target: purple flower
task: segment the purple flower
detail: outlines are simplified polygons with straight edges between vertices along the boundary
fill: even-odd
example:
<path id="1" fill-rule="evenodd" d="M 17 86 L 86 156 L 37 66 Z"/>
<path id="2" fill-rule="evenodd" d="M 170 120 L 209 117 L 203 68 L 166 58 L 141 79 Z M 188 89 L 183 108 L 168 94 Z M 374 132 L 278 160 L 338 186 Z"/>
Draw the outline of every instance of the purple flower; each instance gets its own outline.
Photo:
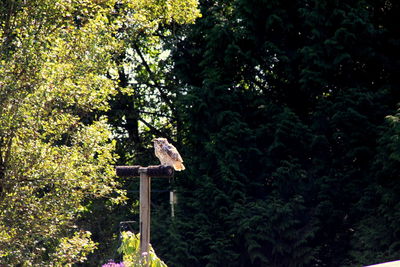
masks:
<path id="1" fill-rule="evenodd" d="M 108 263 L 102 265 L 102 267 L 125 267 L 125 266 L 123 262 L 117 263 L 116 264 L 113 260 L 109 260 Z"/>

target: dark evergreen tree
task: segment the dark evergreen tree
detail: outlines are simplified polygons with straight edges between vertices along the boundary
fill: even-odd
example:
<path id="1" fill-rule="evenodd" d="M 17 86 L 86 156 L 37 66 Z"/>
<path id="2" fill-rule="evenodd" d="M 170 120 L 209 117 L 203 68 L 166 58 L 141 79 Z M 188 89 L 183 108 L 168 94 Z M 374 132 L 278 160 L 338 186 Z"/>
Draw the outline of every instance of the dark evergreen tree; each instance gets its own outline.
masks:
<path id="1" fill-rule="evenodd" d="M 398 119 L 394 115 L 390 127 L 385 121 L 385 116 L 396 113 L 396 105 L 399 100 L 399 56 L 399 31 L 393 27 L 398 19 L 399 4 L 391 1 L 308 1 L 237 0 L 233 1 L 202 1 L 202 18 L 188 30 L 187 37 L 181 40 L 175 53 L 175 75 L 186 92 L 176 102 L 183 124 L 182 132 L 187 170 L 176 182 L 179 195 L 177 217 L 167 223 L 169 231 L 155 240 L 161 244 L 158 250 L 167 262 L 175 266 L 340 266 L 372 263 L 396 258 L 397 238 L 400 230 L 396 219 L 398 176 Z M 382 226 L 370 232 L 378 222 Z"/>

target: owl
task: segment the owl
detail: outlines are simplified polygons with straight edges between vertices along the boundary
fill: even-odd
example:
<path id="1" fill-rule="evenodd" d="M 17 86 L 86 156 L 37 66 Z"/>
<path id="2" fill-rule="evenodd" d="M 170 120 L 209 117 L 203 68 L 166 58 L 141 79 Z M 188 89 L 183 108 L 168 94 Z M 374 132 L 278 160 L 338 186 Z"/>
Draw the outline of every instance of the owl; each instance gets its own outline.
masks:
<path id="1" fill-rule="evenodd" d="M 180 171 L 185 169 L 182 158 L 177 150 L 173 145 L 168 142 L 166 138 L 157 138 L 153 140 L 154 144 L 155 154 L 160 161 L 162 165 L 172 166 L 176 171 Z"/>

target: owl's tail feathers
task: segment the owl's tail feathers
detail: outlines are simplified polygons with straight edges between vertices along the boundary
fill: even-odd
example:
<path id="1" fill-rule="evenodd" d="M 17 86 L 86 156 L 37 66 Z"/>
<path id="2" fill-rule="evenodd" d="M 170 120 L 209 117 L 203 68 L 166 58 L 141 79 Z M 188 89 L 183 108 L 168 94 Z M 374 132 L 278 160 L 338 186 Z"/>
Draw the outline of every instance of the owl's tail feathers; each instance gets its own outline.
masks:
<path id="1" fill-rule="evenodd" d="M 185 170 L 185 167 L 182 162 L 178 162 L 174 163 L 174 166 L 173 166 L 176 171 L 180 171 Z"/>

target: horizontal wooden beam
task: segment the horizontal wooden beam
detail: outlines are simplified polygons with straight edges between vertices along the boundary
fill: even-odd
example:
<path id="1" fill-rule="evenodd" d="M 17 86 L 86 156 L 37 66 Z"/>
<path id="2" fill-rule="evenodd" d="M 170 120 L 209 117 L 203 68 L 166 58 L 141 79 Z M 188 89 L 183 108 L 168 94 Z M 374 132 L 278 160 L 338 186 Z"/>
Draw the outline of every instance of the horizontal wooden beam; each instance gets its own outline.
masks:
<path id="1" fill-rule="evenodd" d="M 117 176 L 122 177 L 138 177 L 140 176 L 140 172 L 144 172 L 150 177 L 166 177 L 168 178 L 173 176 L 174 175 L 174 171 L 173 167 L 169 166 L 159 165 L 144 167 L 136 165 L 137 166 L 116 166 L 116 172 Z"/>

